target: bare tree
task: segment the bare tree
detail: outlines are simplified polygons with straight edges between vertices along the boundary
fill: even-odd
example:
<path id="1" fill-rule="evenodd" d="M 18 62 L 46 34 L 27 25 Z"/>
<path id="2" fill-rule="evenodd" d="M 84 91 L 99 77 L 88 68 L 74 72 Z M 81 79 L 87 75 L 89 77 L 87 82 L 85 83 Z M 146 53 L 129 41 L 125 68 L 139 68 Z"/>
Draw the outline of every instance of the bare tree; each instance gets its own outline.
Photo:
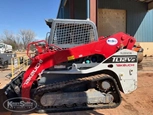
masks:
<path id="1" fill-rule="evenodd" d="M 13 32 L 6 30 L 4 31 L 2 35 L 0 35 L 0 42 L 2 42 L 8 44 L 12 46 L 14 50 L 26 49 L 27 46 L 30 42 L 35 41 L 36 34 L 31 30 L 22 30 L 24 29 L 20 30 L 18 34 L 14 34 Z"/>
<path id="2" fill-rule="evenodd" d="M 13 48 L 13 49 L 17 49 L 18 47 L 18 41 L 16 39 L 16 35 L 12 32 L 7 30 L 6 29 L 0 37 L 1 42 L 11 45 Z"/>
<path id="3" fill-rule="evenodd" d="M 35 32 L 34 32 L 31 30 L 20 30 L 19 32 L 19 36 L 18 36 L 21 40 L 23 44 L 24 48 L 25 50 L 27 46 L 30 42 L 31 42 L 35 40 L 36 35 Z"/>

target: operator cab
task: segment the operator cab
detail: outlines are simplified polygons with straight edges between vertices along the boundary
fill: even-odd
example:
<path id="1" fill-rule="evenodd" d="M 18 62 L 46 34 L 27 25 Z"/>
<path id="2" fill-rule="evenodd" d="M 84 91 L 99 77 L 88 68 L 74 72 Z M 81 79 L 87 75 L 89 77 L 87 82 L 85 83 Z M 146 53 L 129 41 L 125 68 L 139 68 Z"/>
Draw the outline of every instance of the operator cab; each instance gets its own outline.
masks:
<path id="1" fill-rule="evenodd" d="M 47 19 L 49 20 L 45 20 L 46 24 L 48 25 L 51 30 L 51 31 L 47 33 L 46 38 L 47 42 L 50 44 L 54 44 L 62 48 L 68 48 L 76 46 L 83 44 L 86 44 L 93 41 L 97 41 L 98 40 L 98 36 L 96 26 L 92 21 L 88 20 L 82 20 L 64 19 Z"/>

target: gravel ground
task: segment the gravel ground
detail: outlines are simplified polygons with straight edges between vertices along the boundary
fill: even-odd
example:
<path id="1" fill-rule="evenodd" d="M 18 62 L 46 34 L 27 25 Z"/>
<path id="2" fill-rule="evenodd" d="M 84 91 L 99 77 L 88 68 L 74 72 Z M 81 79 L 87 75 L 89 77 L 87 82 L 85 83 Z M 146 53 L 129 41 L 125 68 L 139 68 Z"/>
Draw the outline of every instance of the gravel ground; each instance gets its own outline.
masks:
<path id="1" fill-rule="evenodd" d="M 82 111 L 66 112 L 58 113 L 42 114 L 40 115 L 153 115 L 153 89 L 152 91 L 153 85 L 153 58 L 151 57 L 147 58 L 144 58 L 143 62 L 139 65 L 138 78 L 138 86 L 137 90 L 131 93 L 126 95 L 122 93 L 122 102 L 120 106 L 114 109 L 104 109 L 106 110 L 101 109 L 97 109 L 93 111 Z M 8 80 L 2 75 L 5 75 L 9 73 L 9 71 L 3 71 L 2 73 L 1 71 L 0 84 L 1 87 L 3 83 L 4 85 Z M 23 114 L 19 113 L 12 113 L 12 114 L 13 115 L 39 115 L 41 114 L 34 113 L 27 113 Z M 5 115 L 4 113 L 0 113 L 0 115 Z M 10 112 L 5 114 L 11 114 Z"/>
<path id="2" fill-rule="evenodd" d="M 11 73 L 11 70 L 9 69 L 7 70 L 1 70 L 0 73 L 0 88 L 4 88 L 2 87 L 5 86 L 8 82 L 9 84 L 10 78 L 9 80 L 6 76 Z"/>

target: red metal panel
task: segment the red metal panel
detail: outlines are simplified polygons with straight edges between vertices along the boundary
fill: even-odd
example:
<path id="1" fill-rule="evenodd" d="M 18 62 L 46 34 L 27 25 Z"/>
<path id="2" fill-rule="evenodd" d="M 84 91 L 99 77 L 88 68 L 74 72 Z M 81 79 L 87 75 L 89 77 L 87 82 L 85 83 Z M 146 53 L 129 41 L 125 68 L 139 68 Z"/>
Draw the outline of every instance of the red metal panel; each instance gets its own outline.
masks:
<path id="1" fill-rule="evenodd" d="M 30 98 L 30 90 L 33 83 L 37 78 L 40 73 L 44 70 L 48 68 L 61 63 L 64 62 L 91 55 L 98 54 L 102 55 L 106 58 L 107 58 L 112 55 L 116 52 L 123 46 L 124 46 L 128 49 L 131 49 L 132 51 L 133 46 L 135 43 L 135 38 L 132 37 L 121 32 L 113 35 L 106 38 L 102 37 L 97 41 L 71 48 L 63 50 L 56 51 L 50 50 L 49 51 L 39 55 L 35 57 L 30 66 L 25 73 L 23 78 L 22 87 L 22 97 Z"/>

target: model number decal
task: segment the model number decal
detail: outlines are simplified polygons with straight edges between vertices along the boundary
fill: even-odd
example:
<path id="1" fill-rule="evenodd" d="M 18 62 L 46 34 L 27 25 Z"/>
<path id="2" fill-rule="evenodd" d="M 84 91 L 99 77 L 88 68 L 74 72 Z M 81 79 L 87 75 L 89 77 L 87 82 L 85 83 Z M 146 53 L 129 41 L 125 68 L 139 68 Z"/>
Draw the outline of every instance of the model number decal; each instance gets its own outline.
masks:
<path id="1" fill-rule="evenodd" d="M 34 71 L 33 69 L 29 76 L 24 83 L 24 84 L 28 84 L 38 69 L 43 61 L 41 59 L 36 65 L 34 68 Z"/>
<path id="2" fill-rule="evenodd" d="M 136 63 L 137 61 L 137 56 L 135 55 L 115 55 L 117 56 L 113 56 L 108 59 L 105 61 L 103 62 L 106 63 Z"/>
<path id="3" fill-rule="evenodd" d="M 113 62 L 135 62 L 136 59 L 133 57 L 113 57 L 112 63 Z"/>
<path id="4" fill-rule="evenodd" d="M 109 38 L 108 40 L 107 38 L 107 42 L 106 40 L 107 44 L 112 45 L 116 45 L 118 42 L 119 41 L 115 38 Z"/>

